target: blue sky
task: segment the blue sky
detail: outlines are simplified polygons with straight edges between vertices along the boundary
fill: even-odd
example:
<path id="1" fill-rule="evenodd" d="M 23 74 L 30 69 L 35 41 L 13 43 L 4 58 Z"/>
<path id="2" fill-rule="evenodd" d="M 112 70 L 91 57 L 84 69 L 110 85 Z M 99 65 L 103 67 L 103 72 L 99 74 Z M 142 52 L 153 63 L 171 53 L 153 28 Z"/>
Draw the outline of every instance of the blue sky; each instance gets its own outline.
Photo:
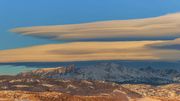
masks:
<path id="1" fill-rule="evenodd" d="M 0 3 L 0 50 L 9 49 L 34 45 L 50 43 L 63 43 L 60 41 L 56 41 L 36 38 L 27 36 L 23 36 L 15 33 L 9 32 L 10 29 L 18 27 L 34 26 L 51 25 L 69 24 L 89 22 L 97 21 L 116 20 L 129 19 L 140 18 L 144 18 L 158 16 L 170 13 L 180 12 L 180 1 L 178 0 L 121 0 L 1 0 Z"/>

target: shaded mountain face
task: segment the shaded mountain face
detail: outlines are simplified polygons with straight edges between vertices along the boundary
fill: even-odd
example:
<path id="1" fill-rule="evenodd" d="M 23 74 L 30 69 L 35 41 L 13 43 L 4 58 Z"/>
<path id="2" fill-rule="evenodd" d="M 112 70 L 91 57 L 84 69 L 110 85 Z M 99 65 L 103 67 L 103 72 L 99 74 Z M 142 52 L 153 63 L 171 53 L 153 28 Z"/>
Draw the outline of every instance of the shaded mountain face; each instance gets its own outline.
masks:
<path id="1" fill-rule="evenodd" d="M 64 79 L 85 80 L 92 80 L 109 81 L 119 83 L 141 84 L 143 83 L 146 84 L 158 85 L 163 84 L 176 83 L 180 83 L 180 71 L 177 69 L 171 68 L 173 69 L 159 68 L 154 68 L 150 66 L 143 68 L 134 68 L 130 67 L 115 63 L 98 63 L 100 64 L 86 66 L 79 68 L 80 67 L 75 67 L 75 65 L 71 65 L 66 67 L 48 68 L 35 70 L 36 71 L 27 72 L 19 74 L 19 76 L 25 77 L 32 76 L 40 76 L 41 78 L 45 78 Z"/>

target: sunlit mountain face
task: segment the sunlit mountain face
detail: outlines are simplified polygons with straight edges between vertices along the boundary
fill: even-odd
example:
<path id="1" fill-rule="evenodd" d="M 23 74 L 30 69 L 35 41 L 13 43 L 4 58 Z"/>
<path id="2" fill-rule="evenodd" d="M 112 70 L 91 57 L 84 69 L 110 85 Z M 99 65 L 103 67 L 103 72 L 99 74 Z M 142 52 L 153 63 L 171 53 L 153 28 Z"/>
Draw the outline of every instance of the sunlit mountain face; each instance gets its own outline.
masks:
<path id="1" fill-rule="evenodd" d="M 179 89 L 180 85 L 180 4 L 178 0 L 165 1 L 159 0 L 140 0 L 136 1 L 128 0 L 112 0 L 108 1 L 86 0 L 71 1 L 65 0 L 34 0 L 26 1 L 22 0 L 14 1 L 0 1 L 0 84 L 0 100 L 5 101 L 92 101 L 179 101 L 180 97 L 180 93 Z"/>

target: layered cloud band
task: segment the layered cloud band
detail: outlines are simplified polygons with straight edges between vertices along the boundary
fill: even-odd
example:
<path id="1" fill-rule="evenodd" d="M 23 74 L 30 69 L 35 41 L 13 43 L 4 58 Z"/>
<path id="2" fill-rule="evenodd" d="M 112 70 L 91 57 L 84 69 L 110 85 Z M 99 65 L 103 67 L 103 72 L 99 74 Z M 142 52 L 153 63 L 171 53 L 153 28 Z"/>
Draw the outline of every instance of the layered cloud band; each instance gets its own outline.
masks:
<path id="1" fill-rule="evenodd" d="M 81 24 L 63 25 L 49 26 L 43 26 L 29 27 L 17 28 L 10 30 L 13 32 L 19 33 L 24 35 L 28 35 L 45 38 L 63 41 L 68 41 L 71 43 L 57 44 L 53 44 L 45 45 L 23 48 L 8 50 L 0 51 L 0 62 L 55 62 L 78 61 L 83 61 L 106 60 L 161 60 L 180 61 L 180 12 L 175 14 L 171 14 L 158 17 L 142 19 L 128 20 L 120 20 L 100 22 L 89 23 Z M 82 42 L 76 42 L 80 40 Z M 86 42 L 90 40 L 92 42 Z M 98 42 L 102 40 L 104 42 Z"/>
<path id="2" fill-rule="evenodd" d="M 13 32 L 20 33 L 24 35 L 28 35 L 45 38 L 52 39 L 67 41 L 120 41 L 124 40 L 128 41 L 135 40 L 159 40 L 172 39 L 179 38 L 180 36 L 180 13 L 175 13 L 177 14 L 171 14 L 158 17 L 142 19 L 126 20 L 120 20 L 110 21 L 98 22 L 90 23 L 78 24 L 64 25 L 46 26 L 26 27 L 12 29 L 11 31 Z"/>

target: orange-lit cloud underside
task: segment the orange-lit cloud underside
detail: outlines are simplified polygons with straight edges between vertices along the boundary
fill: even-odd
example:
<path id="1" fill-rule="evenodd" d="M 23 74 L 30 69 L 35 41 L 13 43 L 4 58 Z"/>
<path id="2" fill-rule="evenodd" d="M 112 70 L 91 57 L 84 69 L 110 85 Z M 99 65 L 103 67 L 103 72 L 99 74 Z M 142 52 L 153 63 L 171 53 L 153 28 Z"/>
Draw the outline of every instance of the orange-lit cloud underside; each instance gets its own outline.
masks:
<path id="1" fill-rule="evenodd" d="M 167 39 L 168 37 L 179 38 L 180 36 L 180 13 L 175 13 L 177 14 L 171 14 L 158 17 L 149 18 L 143 19 L 123 20 L 106 21 L 102 22 L 98 22 L 81 24 L 60 25 L 48 26 L 41 26 L 27 27 L 17 28 L 10 30 L 13 32 L 20 33 L 24 35 L 29 35 L 33 36 L 59 40 L 72 41 L 82 41 L 91 40 L 95 41 L 102 40 L 114 40 L 118 41 L 125 40 L 130 41 L 130 39 L 134 40 L 141 39 L 139 40 L 154 39 L 152 40 Z"/>
<path id="2" fill-rule="evenodd" d="M 102 60 L 170 60 L 174 59 L 176 60 L 180 58 L 180 52 L 177 50 L 164 50 L 149 47 L 148 45 L 156 44 L 164 42 L 165 41 L 132 41 L 130 42 L 80 42 L 61 44 L 53 44 L 23 48 L 0 51 L 0 62 L 55 62 L 76 61 L 81 61 Z"/>
<path id="3" fill-rule="evenodd" d="M 53 44 L 23 48 L 8 50 L 0 51 L 0 62 L 54 62 L 77 61 L 105 60 L 180 60 L 180 16 L 180 12 L 175 14 L 171 14 L 158 17 L 142 19 L 126 20 L 120 20 L 99 22 L 80 24 L 63 25 L 51 26 L 41 26 L 16 28 L 11 31 L 23 34 L 24 35 L 29 35 L 51 39 L 62 40 L 73 42 L 74 43 L 57 44 Z M 93 42 L 96 41 L 102 41 L 102 40 L 106 42 Z M 138 41 L 133 41 L 133 40 L 141 39 Z M 171 40 L 166 40 L 170 37 Z M 123 42 L 122 39 L 127 41 Z M 76 42 L 80 40 L 82 42 Z M 90 40 L 92 42 L 86 42 Z M 150 40 L 152 41 L 147 41 L 147 39 Z M 146 41 L 139 41 L 144 40 Z"/>

